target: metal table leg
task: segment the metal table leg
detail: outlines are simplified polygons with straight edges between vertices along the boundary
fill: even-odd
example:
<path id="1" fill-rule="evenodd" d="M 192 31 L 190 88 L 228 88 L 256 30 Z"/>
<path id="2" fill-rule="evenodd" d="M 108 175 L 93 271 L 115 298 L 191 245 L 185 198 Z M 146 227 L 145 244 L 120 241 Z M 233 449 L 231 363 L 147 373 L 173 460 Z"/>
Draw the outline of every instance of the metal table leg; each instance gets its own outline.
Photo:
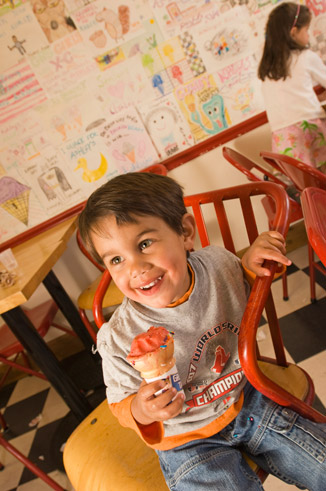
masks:
<path id="1" fill-rule="evenodd" d="M 1 315 L 14 334 L 20 342 L 27 350 L 53 386 L 57 390 L 78 420 L 81 421 L 92 411 L 92 407 L 80 391 L 73 381 L 63 369 L 60 363 L 39 334 L 29 319 L 20 307 L 15 308 Z"/>
<path id="2" fill-rule="evenodd" d="M 83 323 L 76 307 L 65 290 L 52 270 L 51 270 L 45 278 L 44 277 L 43 283 L 46 288 L 72 327 L 83 343 L 89 353 L 92 351 L 93 341 L 89 333 Z M 100 363 L 100 357 L 97 353 L 93 355 L 94 362 Z"/>

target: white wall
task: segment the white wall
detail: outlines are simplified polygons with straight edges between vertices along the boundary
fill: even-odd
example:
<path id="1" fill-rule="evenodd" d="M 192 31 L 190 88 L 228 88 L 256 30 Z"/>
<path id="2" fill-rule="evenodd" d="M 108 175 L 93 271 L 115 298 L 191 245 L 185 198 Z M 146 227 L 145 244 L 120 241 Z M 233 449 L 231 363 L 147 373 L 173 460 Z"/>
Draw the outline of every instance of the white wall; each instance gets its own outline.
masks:
<path id="1" fill-rule="evenodd" d="M 242 184 L 248 182 L 245 176 L 225 160 L 222 154 L 222 146 L 169 172 L 169 176 L 175 178 L 184 188 L 185 195 Z M 69 241 L 67 249 L 54 267 L 54 271 L 75 303 L 79 294 L 98 274 L 97 270 L 81 253 L 76 243 L 75 235 Z M 259 156 L 260 150 L 271 150 L 269 125 L 265 125 L 236 139 L 226 145 L 232 147 L 252 159 L 267 167 Z M 239 211 L 235 209 L 230 209 L 230 219 L 233 227 L 239 226 L 239 233 L 237 234 L 236 249 L 241 249 L 247 245 L 239 221 Z M 261 231 L 267 229 L 267 221 L 265 213 L 260 204 L 260 198 L 255 203 L 259 226 Z M 47 294 L 42 284 L 29 301 L 28 305 L 33 306 L 45 299 Z M 212 243 L 220 244 L 219 234 L 213 234 Z M 214 219 L 212 214 L 212 224 Z"/>

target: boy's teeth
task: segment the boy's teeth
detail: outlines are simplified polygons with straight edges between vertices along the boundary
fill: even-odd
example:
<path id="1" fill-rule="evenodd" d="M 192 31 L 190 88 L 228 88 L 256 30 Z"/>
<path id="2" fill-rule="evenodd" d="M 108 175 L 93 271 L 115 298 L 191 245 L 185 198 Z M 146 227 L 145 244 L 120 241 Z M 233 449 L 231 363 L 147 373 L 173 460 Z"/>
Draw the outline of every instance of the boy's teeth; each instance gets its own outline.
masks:
<path id="1" fill-rule="evenodd" d="M 162 279 L 162 276 L 159 277 L 155 280 L 149 284 L 145 286 L 139 288 L 142 290 L 145 290 L 150 288 L 154 286 L 159 281 Z"/>

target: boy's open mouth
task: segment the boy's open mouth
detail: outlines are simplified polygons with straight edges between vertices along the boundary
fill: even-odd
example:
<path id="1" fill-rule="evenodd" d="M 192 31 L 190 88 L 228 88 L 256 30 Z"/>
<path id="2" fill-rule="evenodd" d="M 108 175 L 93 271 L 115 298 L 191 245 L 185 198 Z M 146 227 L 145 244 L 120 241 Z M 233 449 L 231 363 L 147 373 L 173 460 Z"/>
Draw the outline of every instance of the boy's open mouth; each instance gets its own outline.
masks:
<path id="1" fill-rule="evenodd" d="M 140 290 L 145 291 L 147 291 L 151 289 L 159 283 L 162 279 L 163 275 L 159 276 L 159 277 L 148 284 L 140 287 Z"/>

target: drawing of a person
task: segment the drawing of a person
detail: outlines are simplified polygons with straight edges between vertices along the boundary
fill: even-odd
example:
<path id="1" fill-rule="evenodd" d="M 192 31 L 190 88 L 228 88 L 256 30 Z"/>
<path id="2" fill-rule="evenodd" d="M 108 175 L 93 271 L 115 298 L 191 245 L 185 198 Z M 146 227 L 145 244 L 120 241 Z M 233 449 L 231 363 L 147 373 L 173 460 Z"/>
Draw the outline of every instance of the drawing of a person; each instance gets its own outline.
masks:
<path id="1" fill-rule="evenodd" d="M 145 125 L 154 141 L 161 144 L 166 154 L 169 155 L 178 151 L 179 147 L 177 142 L 176 127 L 177 118 L 175 112 L 171 108 L 164 106 L 154 109 L 147 115 Z"/>
<path id="2" fill-rule="evenodd" d="M 26 52 L 26 50 L 23 45 L 26 41 L 27 40 L 21 40 L 20 42 L 16 36 L 17 35 L 12 35 L 12 40 L 14 44 L 13 46 L 7 46 L 10 51 L 11 51 L 15 48 L 18 50 L 21 55 L 24 55 Z"/>

